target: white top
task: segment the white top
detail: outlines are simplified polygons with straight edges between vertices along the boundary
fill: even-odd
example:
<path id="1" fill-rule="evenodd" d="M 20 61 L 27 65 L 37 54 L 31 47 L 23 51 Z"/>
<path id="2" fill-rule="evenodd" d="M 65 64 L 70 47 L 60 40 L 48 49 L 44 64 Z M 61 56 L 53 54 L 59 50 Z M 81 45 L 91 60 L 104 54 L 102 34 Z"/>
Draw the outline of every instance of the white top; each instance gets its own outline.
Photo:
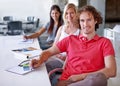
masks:
<path id="1" fill-rule="evenodd" d="M 61 35 L 60 36 L 59 41 L 66 37 L 70 36 L 71 35 L 65 32 L 65 26 L 63 26 L 61 31 Z M 77 31 L 75 33 L 71 34 L 72 35 L 79 35 L 80 31 L 80 29 L 77 29 Z"/>
<path id="2" fill-rule="evenodd" d="M 28 43 L 30 44 L 24 43 L 26 44 L 20 43 L 21 38 L 23 38 L 23 35 L 22 37 L 20 36 L 0 36 L 0 53 L 1 51 L 0 56 L 0 86 L 51 86 L 48 75 L 46 69 L 45 65 L 43 63 L 43 66 L 42 64 L 40 68 L 36 69 L 33 71 L 25 75 L 20 75 L 5 71 L 8 67 L 9 68 L 17 65 L 22 61 L 20 60 L 16 58 L 15 58 L 13 53 L 11 53 L 11 50 L 18 48 L 31 47 L 40 48 L 39 45 L 38 41 L 36 38 L 33 43 Z"/>

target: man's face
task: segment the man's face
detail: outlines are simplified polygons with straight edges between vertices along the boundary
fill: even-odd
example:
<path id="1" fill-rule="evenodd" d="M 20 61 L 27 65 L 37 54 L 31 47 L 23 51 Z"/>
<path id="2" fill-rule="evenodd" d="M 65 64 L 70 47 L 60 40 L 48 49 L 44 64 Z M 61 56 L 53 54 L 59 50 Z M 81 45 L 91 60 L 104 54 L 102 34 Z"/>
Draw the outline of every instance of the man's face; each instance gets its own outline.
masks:
<path id="1" fill-rule="evenodd" d="M 94 32 L 95 30 L 95 23 L 96 25 L 97 21 L 96 22 L 93 16 L 90 12 L 82 12 L 79 17 L 80 19 L 80 23 L 81 29 L 84 34 L 90 34 Z"/>

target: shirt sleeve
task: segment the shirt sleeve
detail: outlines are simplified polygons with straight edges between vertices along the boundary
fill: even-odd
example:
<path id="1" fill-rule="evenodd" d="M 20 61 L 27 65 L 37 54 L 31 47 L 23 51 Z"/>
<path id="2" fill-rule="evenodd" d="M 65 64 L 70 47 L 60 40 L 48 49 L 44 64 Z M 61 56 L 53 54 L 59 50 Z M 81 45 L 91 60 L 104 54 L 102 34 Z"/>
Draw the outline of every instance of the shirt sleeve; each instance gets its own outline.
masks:
<path id="1" fill-rule="evenodd" d="M 48 30 L 48 28 L 50 24 L 50 22 L 49 22 L 45 24 L 44 23 L 43 28 L 44 28 Z"/>
<path id="2" fill-rule="evenodd" d="M 110 40 L 108 39 L 107 38 L 104 42 L 103 47 L 103 53 L 104 57 L 110 55 L 111 55 L 115 56 L 115 52 L 112 44 Z"/>
<path id="3" fill-rule="evenodd" d="M 69 37 L 67 37 L 58 42 L 56 44 L 59 49 L 61 53 L 64 52 L 68 51 L 67 50 L 67 48 L 69 44 Z"/>

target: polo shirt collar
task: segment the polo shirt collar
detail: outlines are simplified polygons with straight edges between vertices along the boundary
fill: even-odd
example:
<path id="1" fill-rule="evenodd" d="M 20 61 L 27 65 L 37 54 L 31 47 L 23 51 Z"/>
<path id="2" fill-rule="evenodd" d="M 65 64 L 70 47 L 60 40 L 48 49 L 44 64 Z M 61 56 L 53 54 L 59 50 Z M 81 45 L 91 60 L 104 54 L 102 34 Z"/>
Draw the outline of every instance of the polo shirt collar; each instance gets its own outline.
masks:
<path id="1" fill-rule="evenodd" d="M 82 41 L 88 41 L 88 39 L 82 35 L 79 35 L 79 39 Z M 101 37 L 96 34 L 93 39 L 90 40 L 97 40 Z"/>

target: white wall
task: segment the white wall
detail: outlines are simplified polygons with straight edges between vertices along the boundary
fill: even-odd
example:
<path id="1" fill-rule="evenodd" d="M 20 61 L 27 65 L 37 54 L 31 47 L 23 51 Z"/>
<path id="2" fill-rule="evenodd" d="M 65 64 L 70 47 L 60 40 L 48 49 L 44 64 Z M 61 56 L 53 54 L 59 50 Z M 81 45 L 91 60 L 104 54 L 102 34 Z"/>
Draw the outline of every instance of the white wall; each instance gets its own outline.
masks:
<path id="1" fill-rule="evenodd" d="M 67 0 L 70 2 L 68 3 L 74 3 L 77 7 L 79 4 L 78 0 Z"/>
<path id="2" fill-rule="evenodd" d="M 0 20 L 2 20 L 2 17 L 5 16 L 13 16 L 15 20 L 17 20 L 21 19 L 22 20 L 26 19 L 27 16 L 35 16 L 39 18 L 40 18 L 40 19 L 43 23 L 48 21 L 49 19 L 49 12 L 52 2 L 52 0 L 0 0 Z"/>
<path id="3" fill-rule="evenodd" d="M 105 22 L 105 4 L 106 0 L 89 0 L 88 4 L 89 4 L 95 7 L 101 14 L 103 18 L 103 22 L 100 26 L 100 30 L 99 28 L 97 31 L 99 35 L 103 35 Z"/>

